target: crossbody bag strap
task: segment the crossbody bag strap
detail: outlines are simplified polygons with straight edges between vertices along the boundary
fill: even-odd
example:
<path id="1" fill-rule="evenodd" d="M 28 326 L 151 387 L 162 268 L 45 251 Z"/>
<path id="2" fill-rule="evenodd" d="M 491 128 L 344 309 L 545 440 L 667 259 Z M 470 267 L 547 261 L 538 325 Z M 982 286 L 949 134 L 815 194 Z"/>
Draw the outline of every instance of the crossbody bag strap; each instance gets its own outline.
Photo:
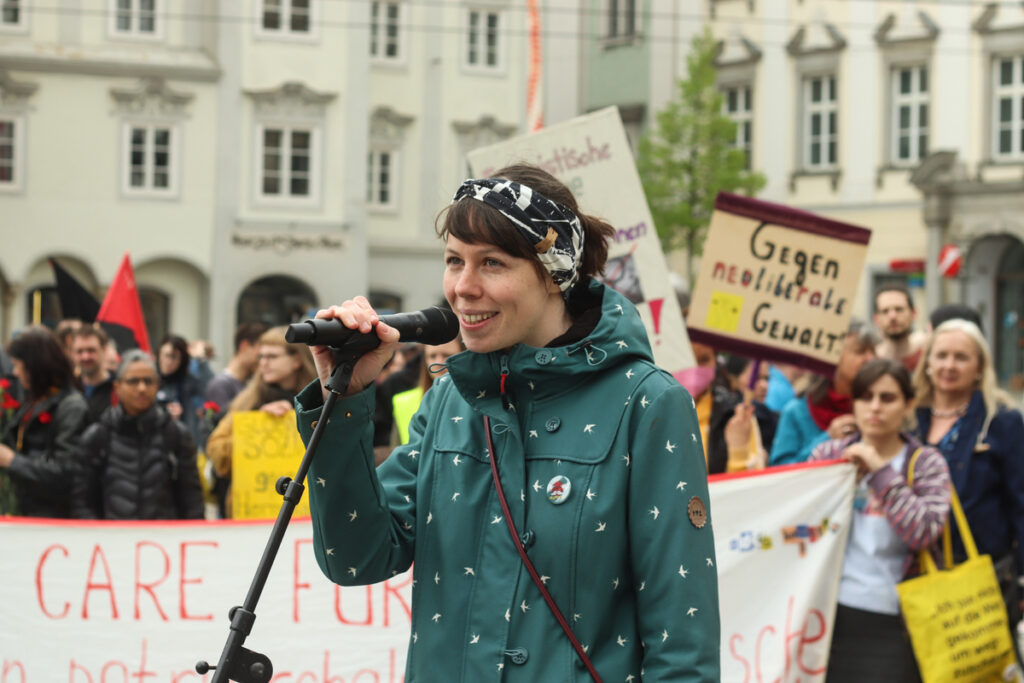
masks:
<path id="1" fill-rule="evenodd" d="M 593 679 L 597 683 L 601 683 L 601 679 L 585 651 L 544 584 L 524 548 L 521 541 L 510 512 L 500 479 L 497 467 L 497 455 L 492 441 L 489 417 L 484 415 L 483 419 L 492 475 L 500 504 L 513 542 L 524 565 L 558 623 L 569 639 L 578 656 Z"/>

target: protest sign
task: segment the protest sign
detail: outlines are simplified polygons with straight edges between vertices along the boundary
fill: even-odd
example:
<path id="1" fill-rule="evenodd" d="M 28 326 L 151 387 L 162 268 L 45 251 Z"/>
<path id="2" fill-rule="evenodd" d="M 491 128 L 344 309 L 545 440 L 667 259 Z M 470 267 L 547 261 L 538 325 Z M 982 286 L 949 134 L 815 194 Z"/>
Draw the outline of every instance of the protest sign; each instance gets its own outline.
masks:
<path id="1" fill-rule="evenodd" d="M 216 664 L 228 633 L 228 609 L 242 603 L 272 527 L 269 521 L 85 522 L 7 518 L 0 522 L 0 683 L 164 683 L 210 680 L 192 670 L 199 658 Z M 711 517 L 715 535 L 722 622 L 722 681 L 759 681 L 821 682 L 828 652 L 836 592 L 852 503 L 853 466 L 813 464 L 778 468 L 751 475 L 722 475 L 711 482 Z M 256 610 L 257 619 L 245 646 L 271 658 L 277 683 L 401 683 L 411 627 L 412 573 L 406 573 L 374 586 L 342 588 L 331 583 L 319 571 L 312 550 L 312 525 L 308 518 L 291 521 Z M 532 680 L 546 680 L 540 671 Z"/>
<path id="2" fill-rule="evenodd" d="M 232 515 L 234 519 L 276 519 L 282 504 L 282 496 L 275 490 L 275 482 L 282 476 L 295 477 L 305 449 L 297 431 L 294 410 L 281 417 L 259 411 L 246 411 L 233 414 L 232 422 Z M 309 516 L 308 497 L 304 495 L 294 511 L 294 516 Z"/>
<path id="3" fill-rule="evenodd" d="M 489 177 L 502 166 L 527 161 L 543 168 L 567 185 L 576 198 L 582 212 L 602 218 L 616 229 L 603 280 L 636 305 L 647 330 L 656 363 L 672 373 L 694 366 L 693 354 L 650 213 L 617 108 L 610 107 L 542 130 L 536 133 L 469 152 L 468 159 L 475 177 Z"/>
<path id="4" fill-rule="evenodd" d="M 855 471 L 850 464 L 813 463 L 779 467 L 758 472 L 718 475 L 711 477 L 712 522 L 715 533 L 722 630 L 722 681 L 741 683 L 768 681 L 813 683 L 823 681 L 827 665 L 840 575 L 851 519 Z"/>
<path id="5" fill-rule="evenodd" d="M 721 192 L 717 197 L 689 315 L 690 337 L 695 341 L 750 357 L 795 364 L 831 377 L 841 352 L 866 256 L 871 231 L 784 206 Z"/>

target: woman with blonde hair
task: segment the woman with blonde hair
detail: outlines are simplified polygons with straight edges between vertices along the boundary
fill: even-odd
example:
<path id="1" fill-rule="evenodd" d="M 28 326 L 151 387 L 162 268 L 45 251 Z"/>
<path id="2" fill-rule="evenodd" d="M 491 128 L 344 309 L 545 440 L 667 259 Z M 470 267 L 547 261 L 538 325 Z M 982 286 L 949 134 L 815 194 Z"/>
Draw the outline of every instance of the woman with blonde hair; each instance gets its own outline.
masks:
<path id="1" fill-rule="evenodd" d="M 933 445 L 944 455 L 979 551 L 992 557 L 1003 589 L 1011 625 L 1020 619 L 1020 608 L 1017 596 L 1017 577 L 1024 569 L 1024 419 L 1007 394 L 998 388 L 988 344 L 981 331 L 973 322 L 952 318 L 936 328 L 926 344 L 914 380 L 917 403 L 918 434 L 925 443 Z M 964 559 L 964 549 L 954 527 L 954 555 L 958 562 Z"/>
<path id="2" fill-rule="evenodd" d="M 229 411 L 212 432 L 206 446 L 206 453 L 219 477 L 225 478 L 230 475 L 233 449 L 233 416 L 239 412 L 258 410 L 276 416 L 283 416 L 292 410 L 294 397 L 303 387 L 318 376 L 307 346 L 288 344 L 285 339 L 286 326 L 279 326 L 267 330 L 258 340 L 258 368 L 246 386 L 231 403 Z M 225 515 L 230 516 L 231 506 L 229 489 L 225 502 Z"/>

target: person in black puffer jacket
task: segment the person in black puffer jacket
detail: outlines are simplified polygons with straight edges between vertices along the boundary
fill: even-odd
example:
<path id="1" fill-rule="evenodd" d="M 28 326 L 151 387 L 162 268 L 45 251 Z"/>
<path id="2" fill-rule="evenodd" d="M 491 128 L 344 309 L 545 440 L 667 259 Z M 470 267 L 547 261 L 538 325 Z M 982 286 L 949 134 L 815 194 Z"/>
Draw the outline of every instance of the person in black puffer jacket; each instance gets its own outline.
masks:
<path id="1" fill-rule="evenodd" d="M 105 410 L 98 422 L 87 429 L 82 439 L 79 467 L 73 484 L 72 513 L 76 518 L 130 520 L 195 519 L 203 518 L 204 508 L 193 439 L 187 427 L 171 417 L 155 400 L 159 382 L 156 366 L 148 354 L 135 350 L 125 354 L 114 383 L 120 403 Z"/>

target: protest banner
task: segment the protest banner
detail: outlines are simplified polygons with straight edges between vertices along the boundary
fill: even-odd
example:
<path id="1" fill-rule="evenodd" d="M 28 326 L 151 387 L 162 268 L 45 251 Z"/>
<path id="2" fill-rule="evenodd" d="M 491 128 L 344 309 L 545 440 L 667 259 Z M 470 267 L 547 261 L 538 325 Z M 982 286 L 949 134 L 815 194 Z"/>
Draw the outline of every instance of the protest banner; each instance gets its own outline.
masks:
<path id="1" fill-rule="evenodd" d="M 722 633 L 722 681 L 741 683 L 764 681 L 815 683 L 825 679 L 840 574 L 851 520 L 855 471 L 850 464 L 815 463 L 779 467 L 766 470 L 711 476 L 710 489 L 717 555 Z"/>
<path id="2" fill-rule="evenodd" d="M 513 163 L 528 162 L 543 168 L 567 185 L 577 199 L 581 211 L 602 218 L 616 229 L 603 280 L 636 305 L 647 330 L 656 364 L 673 373 L 695 365 L 686 329 L 668 274 L 666 264 L 617 108 L 611 107 L 527 135 L 469 152 L 468 160 L 475 177 L 489 177 L 500 168 Z"/>
<path id="3" fill-rule="evenodd" d="M 841 352 L 866 256 L 871 231 L 784 206 L 721 192 L 717 197 L 701 264 L 701 268 L 690 306 L 689 329 L 691 340 L 754 358 L 795 364 L 831 377 Z"/>
<path id="4" fill-rule="evenodd" d="M 228 634 L 228 609 L 243 601 L 272 526 L 269 521 L 87 522 L 7 518 L 0 520 L 0 683 L 172 683 L 210 680 L 192 669 L 199 658 L 216 665 Z M 814 464 L 777 468 L 754 474 L 721 475 L 711 482 L 711 511 L 716 543 L 722 623 L 722 681 L 772 681 L 786 683 L 822 681 L 829 645 L 835 598 L 852 503 L 853 466 Z M 271 658 L 277 683 L 401 683 L 410 640 L 412 573 L 406 573 L 372 586 L 341 588 L 323 578 L 312 553 L 312 522 L 307 518 L 291 522 L 256 610 L 257 619 L 245 646 Z"/>
<path id="5" fill-rule="evenodd" d="M 246 411 L 233 414 L 232 423 L 232 515 L 234 519 L 275 519 L 281 507 L 282 498 L 275 488 L 276 481 L 283 476 L 295 477 L 305 449 L 298 434 L 294 410 L 280 417 L 260 411 Z M 294 511 L 294 516 L 309 516 L 308 498 L 304 495 Z"/>

